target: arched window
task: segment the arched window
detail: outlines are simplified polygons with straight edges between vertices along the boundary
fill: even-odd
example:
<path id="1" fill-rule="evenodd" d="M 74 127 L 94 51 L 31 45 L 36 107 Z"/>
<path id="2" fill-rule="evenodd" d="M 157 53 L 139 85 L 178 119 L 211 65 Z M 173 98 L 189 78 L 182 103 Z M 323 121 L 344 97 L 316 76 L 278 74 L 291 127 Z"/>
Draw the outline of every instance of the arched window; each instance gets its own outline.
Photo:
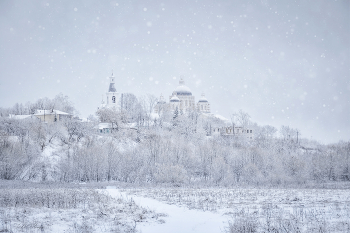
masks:
<path id="1" fill-rule="evenodd" d="M 115 96 L 112 96 L 112 102 L 115 103 L 116 101 L 116 100 Z"/>

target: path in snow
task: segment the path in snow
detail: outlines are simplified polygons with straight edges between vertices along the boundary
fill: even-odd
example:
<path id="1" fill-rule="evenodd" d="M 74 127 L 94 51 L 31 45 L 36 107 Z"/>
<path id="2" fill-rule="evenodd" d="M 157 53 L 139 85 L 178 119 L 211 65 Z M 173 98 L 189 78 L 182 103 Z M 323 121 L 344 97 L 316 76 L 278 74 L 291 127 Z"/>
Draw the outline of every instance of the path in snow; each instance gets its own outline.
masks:
<path id="1" fill-rule="evenodd" d="M 159 213 L 164 213 L 169 216 L 162 218 L 165 220 L 165 224 L 160 224 L 138 223 L 137 228 L 139 230 L 143 233 L 213 233 L 218 233 L 223 232 L 225 223 L 229 218 L 218 213 L 206 212 L 192 209 L 192 210 L 185 207 L 178 207 L 180 206 L 166 204 L 156 200 L 149 198 L 141 197 L 133 195 L 128 195 L 118 190 L 113 187 L 107 187 L 107 192 L 113 197 L 118 197 L 121 195 L 128 198 L 133 198 L 135 203 L 143 207 L 148 207 L 153 210 Z"/>

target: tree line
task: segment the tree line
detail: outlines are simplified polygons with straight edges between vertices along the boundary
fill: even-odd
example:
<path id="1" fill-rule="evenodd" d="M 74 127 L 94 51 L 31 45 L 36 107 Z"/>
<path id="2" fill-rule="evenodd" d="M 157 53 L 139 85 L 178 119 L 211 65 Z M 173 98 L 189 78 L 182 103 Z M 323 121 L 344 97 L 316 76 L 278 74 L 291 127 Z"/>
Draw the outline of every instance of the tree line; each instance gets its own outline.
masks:
<path id="1" fill-rule="evenodd" d="M 249 115 L 241 110 L 233 114 L 230 124 L 210 115 L 203 115 L 196 111 L 180 112 L 175 113 L 163 108 L 156 115 L 152 112 L 156 104 L 156 98 L 149 96 L 138 98 L 131 94 L 127 94 L 122 98 L 121 109 L 98 109 L 95 117 L 90 117 L 90 122 L 83 122 L 76 119 L 66 119 L 60 122 L 44 123 L 35 119 L 17 120 L 1 115 L 0 120 L 0 179 L 51 180 L 63 182 L 116 181 L 145 184 L 146 183 L 168 183 L 176 185 L 188 184 L 211 185 L 223 185 L 227 186 L 240 184 L 257 185 L 279 185 L 332 182 L 337 181 L 350 181 L 350 142 L 342 142 L 326 145 L 300 138 L 300 131 L 283 125 L 279 130 L 272 126 L 261 126 L 251 122 Z M 211 127 L 225 125 L 254 128 L 254 138 L 250 140 L 243 137 L 213 135 Z M 97 126 L 99 121 L 113 123 L 114 130 L 108 134 L 100 134 Z M 68 98 L 62 103 L 62 111 L 72 106 Z M 2 109 L 1 113 L 14 110 Z"/>

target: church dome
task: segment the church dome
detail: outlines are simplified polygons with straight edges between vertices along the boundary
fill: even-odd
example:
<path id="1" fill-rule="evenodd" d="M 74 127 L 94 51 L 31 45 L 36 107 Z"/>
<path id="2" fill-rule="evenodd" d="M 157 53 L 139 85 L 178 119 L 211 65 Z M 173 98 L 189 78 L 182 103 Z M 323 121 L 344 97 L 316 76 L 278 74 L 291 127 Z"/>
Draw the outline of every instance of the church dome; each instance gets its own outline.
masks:
<path id="1" fill-rule="evenodd" d="M 208 102 L 206 98 L 205 97 L 204 93 L 202 93 L 202 95 L 198 102 Z"/>
<path id="2" fill-rule="evenodd" d="M 179 86 L 174 90 L 174 94 L 179 95 L 192 95 L 190 88 L 188 88 L 188 87 L 184 85 L 184 82 L 182 78 L 181 78 L 179 82 Z"/>
<path id="3" fill-rule="evenodd" d="M 180 102 L 180 100 L 177 96 L 173 96 L 170 100 L 170 102 Z"/>
<path id="4" fill-rule="evenodd" d="M 161 95 L 158 102 L 156 103 L 159 104 L 166 104 L 165 100 L 164 99 L 162 93 Z"/>

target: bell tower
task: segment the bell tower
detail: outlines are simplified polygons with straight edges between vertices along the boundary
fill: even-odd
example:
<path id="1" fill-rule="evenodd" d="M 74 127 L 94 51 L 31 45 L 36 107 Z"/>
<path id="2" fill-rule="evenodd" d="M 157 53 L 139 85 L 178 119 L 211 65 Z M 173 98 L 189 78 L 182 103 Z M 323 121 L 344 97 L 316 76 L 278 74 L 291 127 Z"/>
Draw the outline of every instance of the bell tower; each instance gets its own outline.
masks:
<path id="1" fill-rule="evenodd" d="M 116 89 L 115 86 L 115 78 L 112 71 L 112 75 L 109 77 L 110 81 L 108 92 L 106 94 L 107 99 L 106 103 L 106 107 L 112 107 L 119 108 L 119 94 Z"/>

